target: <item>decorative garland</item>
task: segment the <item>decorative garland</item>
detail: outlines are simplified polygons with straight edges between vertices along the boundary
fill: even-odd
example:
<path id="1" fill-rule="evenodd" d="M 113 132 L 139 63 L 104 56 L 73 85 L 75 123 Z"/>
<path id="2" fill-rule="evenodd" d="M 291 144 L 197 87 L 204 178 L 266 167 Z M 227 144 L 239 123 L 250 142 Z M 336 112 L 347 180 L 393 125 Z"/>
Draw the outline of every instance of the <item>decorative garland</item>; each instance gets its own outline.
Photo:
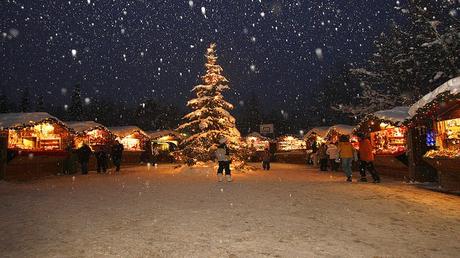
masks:
<path id="1" fill-rule="evenodd" d="M 386 123 L 390 125 L 395 127 L 399 127 L 404 126 L 407 120 L 406 120 L 402 122 L 401 121 L 395 122 L 392 121 L 387 119 L 383 119 L 379 118 L 373 114 L 368 114 L 361 120 L 353 130 L 352 134 L 356 134 L 359 132 L 366 133 L 370 133 L 368 132 L 363 132 L 362 127 L 369 123 L 373 121 L 374 122 L 379 124 L 382 123 Z M 366 127 L 370 128 L 370 126 L 368 126 Z M 373 130 L 369 131 L 372 132 L 372 131 Z"/>
<path id="2" fill-rule="evenodd" d="M 434 120 L 442 105 L 452 101 L 460 101 L 460 93 L 453 94 L 448 91 L 440 94 L 432 101 L 421 108 L 417 109 L 416 114 L 409 120 L 405 123 L 407 126 L 412 128 L 418 125 L 426 124 L 427 120 Z"/>
<path id="3" fill-rule="evenodd" d="M 59 125 L 63 127 L 70 132 L 70 133 L 75 134 L 75 130 L 74 130 L 71 128 L 70 128 L 65 124 L 59 120 L 54 118 L 46 118 L 36 122 L 34 122 L 24 123 L 20 125 L 9 127 L 4 127 L 0 129 L 5 130 L 20 130 L 42 124 L 46 123 L 50 123 L 50 124 L 54 123 Z"/>

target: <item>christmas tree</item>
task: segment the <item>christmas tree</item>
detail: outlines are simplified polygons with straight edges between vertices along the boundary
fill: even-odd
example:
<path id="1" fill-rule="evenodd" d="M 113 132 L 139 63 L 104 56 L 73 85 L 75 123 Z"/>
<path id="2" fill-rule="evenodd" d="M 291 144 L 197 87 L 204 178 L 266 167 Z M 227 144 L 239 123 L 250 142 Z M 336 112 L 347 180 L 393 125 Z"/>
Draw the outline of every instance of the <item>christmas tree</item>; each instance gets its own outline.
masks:
<path id="1" fill-rule="evenodd" d="M 194 164 L 198 161 L 210 161 L 213 157 L 213 153 L 220 139 L 225 138 L 227 141 L 227 145 L 234 157 L 238 157 L 241 150 L 240 132 L 236 128 L 235 123 L 235 119 L 228 111 L 233 109 L 233 105 L 223 99 L 223 92 L 230 89 L 228 85 L 229 81 L 222 75 L 223 70 L 221 66 L 217 64 L 216 44 L 212 43 L 207 50 L 206 57 L 207 61 L 205 65 L 206 69 L 206 74 L 202 76 L 203 84 L 195 86 L 192 91 L 196 94 L 196 98 L 189 100 L 187 106 L 194 110 L 183 118 L 188 121 L 178 127 L 178 131 L 184 133 L 189 136 L 181 143 L 181 151 L 188 164 Z"/>

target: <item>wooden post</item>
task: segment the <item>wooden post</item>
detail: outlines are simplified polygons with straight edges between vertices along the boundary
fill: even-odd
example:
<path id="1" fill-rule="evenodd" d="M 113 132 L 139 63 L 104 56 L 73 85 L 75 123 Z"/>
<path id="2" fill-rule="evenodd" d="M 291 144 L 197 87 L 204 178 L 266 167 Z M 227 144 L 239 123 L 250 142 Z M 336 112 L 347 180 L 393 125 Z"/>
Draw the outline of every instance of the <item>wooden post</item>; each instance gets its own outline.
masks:
<path id="1" fill-rule="evenodd" d="M 420 182 L 430 182 L 437 181 L 437 174 L 436 170 L 423 159 L 423 155 L 430 149 L 426 145 L 426 136 L 427 132 L 426 128 L 422 127 L 415 128 L 410 128 L 407 135 L 408 156 L 409 166 L 409 175 L 410 179 Z"/>
<path id="2" fill-rule="evenodd" d="M 4 180 L 6 175 L 6 171 L 7 155 L 8 138 L 6 133 L 1 133 L 0 131 L 0 180 Z"/>

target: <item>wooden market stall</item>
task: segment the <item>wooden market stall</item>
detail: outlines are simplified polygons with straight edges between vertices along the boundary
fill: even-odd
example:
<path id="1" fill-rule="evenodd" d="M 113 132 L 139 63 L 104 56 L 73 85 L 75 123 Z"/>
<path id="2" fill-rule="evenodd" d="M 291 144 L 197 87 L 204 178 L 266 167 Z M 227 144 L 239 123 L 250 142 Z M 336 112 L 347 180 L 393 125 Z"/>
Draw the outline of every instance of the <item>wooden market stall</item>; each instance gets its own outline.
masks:
<path id="1" fill-rule="evenodd" d="M 318 165 L 318 160 L 316 156 L 316 153 L 318 149 L 321 144 L 326 142 L 325 138 L 330 127 L 315 127 L 311 129 L 304 135 L 304 140 L 306 143 L 306 155 L 307 163 L 315 166 Z"/>
<path id="2" fill-rule="evenodd" d="M 151 140 L 152 148 L 152 157 L 154 158 L 153 163 L 164 162 L 174 162 L 175 160 L 174 156 L 172 153 L 177 150 L 180 143 L 183 140 L 184 136 L 174 131 L 170 130 L 163 130 L 161 131 L 147 132 Z"/>
<path id="3" fill-rule="evenodd" d="M 72 129 L 75 133 L 73 139 L 73 144 L 75 149 L 80 148 L 83 144 L 87 144 L 93 152 L 104 150 L 108 154 L 110 154 L 112 145 L 113 145 L 115 138 L 114 134 L 106 127 L 100 124 L 93 121 L 68 121 L 70 122 L 65 122 L 68 127 Z M 89 165 L 89 169 L 93 170 L 97 169 L 97 164 L 96 159 L 93 154 L 90 159 Z M 109 167 L 111 164 L 109 161 Z"/>
<path id="4" fill-rule="evenodd" d="M 285 135 L 277 138 L 277 151 L 275 154 L 275 158 L 277 162 L 293 163 L 304 164 L 306 161 L 306 142 L 301 138 L 297 136 L 293 135 Z"/>
<path id="5" fill-rule="evenodd" d="M 4 170 L 4 178 L 7 180 L 25 180 L 43 177 L 49 175 L 61 173 L 63 169 L 63 160 L 67 157 L 66 147 L 72 144 L 72 130 L 66 126 L 63 122 L 47 113 L 43 112 L 36 112 L 34 113 L 10 113 L 0 114 L 0 130 L 7 140 L 7 164 Z"/>
<path id="6" fill-rule="evenodd" d="M 330 142 L 335 143 L 339 142 L 340 136 L 345 135 L 349 136 L 351 141 L 354 146 L 357 141 L 356 137 L 353 135 L 353 131 L 355 127 L 355 126 L 340 124 L 330 126 L 324 138 L 326 142 Z"/>
<path id="7" fill-rule="evenodd" d="M 419 177 L 417 169 L 423 166 L 428 167 L 419 160 L 422 160 L 436 169 L 438 183 L 444 189 L 452 191 L 460 191 L 460 76 L 450 80 L 425 96 L 417 102 L 410 108 L 409 113 L 412 117 L 409 125 L 414 132 L 415 136 L 420 136 L 415 133 L 422 132 L 421 137 L 413 137 L 412 141 L 418 141 L 412 145 L 425 145 L 424 152 L 420 152 L 416 147 L 411 150 L 415 165 L 413 171 L 415 177 Z M 419 169 L 422 173 L 426 170 Z M 420 158 L 421 154 L 424 157 Z"/>
<path id="8" fill-rule="evenodd" d="M 90 146 L 90 148 L 94 151 L 101 149 L 110 149 L 115 139 L 115 135 L 106 127 L 100 124 L 93 121 L 68 121 L 70 122 L 65 122 L 68 127 L 72 129 L 75 133 L 74 139 L 74 146 L 77 148 L 81 147 L 84 143 Z"/>
<path id="9" fill-rule="evenodd" d="M 251 161 L 255 162 L 259 162 L 262 161 L 262 156 L 266 149 L 268 149 L 273 153 L 276 151 L 272 148 L 271 150 L 270 147 L 272 141 L 270 138 L 263 136 L 260 134 L 256 132 L 252 132 L 245 137 L 245 140 L 248 147 L 252 150 L 251 153 L 253 153 L 251 157 Z"/>
<path id="10" fill-rule="evenodd" d="M 115 140 L 120 142 L 124 146 L 124 150 L 123 155 L 122 164 L 136 164 L 144 160 L 144 156 L 151 153 L 150 139 L 148 135 L 142 130 L 138 127 L 134 126 L 120 126 L 118 127 L 111 127 L 107 128 L 115 135 Z"/>
<path id="11" fill-rule="evenodd" d="M 354 130 L 357 134 L 359 132 L 370 136 L 372 145 L 374 146 L 375 156 L 374 164 L 379 173 L 389 175 L 396 177 L 410 179 L 408 163 L 408 158 L 406 153 L 407 149 L 407 128 L 404 124 L 410 117 L 408 112 L 409 107 L 405 106 L 401 106 L 388 110 L 384 110 L 373 113 L 365 117 Z"/>

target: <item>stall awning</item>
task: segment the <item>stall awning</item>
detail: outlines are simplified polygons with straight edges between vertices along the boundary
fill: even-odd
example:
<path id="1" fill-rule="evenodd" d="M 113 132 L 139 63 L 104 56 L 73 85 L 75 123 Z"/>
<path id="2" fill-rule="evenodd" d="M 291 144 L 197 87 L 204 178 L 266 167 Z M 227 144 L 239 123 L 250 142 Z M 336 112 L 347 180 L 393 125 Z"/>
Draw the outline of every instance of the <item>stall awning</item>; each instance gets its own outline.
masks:
<path id="1" fill-rule="evenodd" d="M 109 127 L 108 129 L 115 135 L 121 138 L 123 138 L 137 132 L 143 135 L 147 138 L 149 138 L 149 136 L 143 130 L 136 126 L 120 126 L 118 127 Z"/>
<path id="2" fill-rule="evenodd" d="M 322 138 L 326 137 L 327 134 L 330 127 L 315 127 L 311 129 L 305 134 L 304 139 L 307 139 L 314 133 L 318 136 Z"/>
<path id="3" fill-rule="evenodd" d="M 104 130 L 109 131 L 109 129 L 102 125 L 96 122 L 92 121 L 68 121 L 64 123 L 68 126 L 68 127 L 72 129 L 76 132 L 79 133 L 83 133 L 97 129 L 101 129 Z"/>
<path id="4" fill-rule="evenodd" d="M 449 93 L 453 95 L 460 95 L 460 77 L 456 77 L 448 81 L 437 88 L 433 91 L 427 94 L 409 108 L 409 114 L 412 118 L 416 115 L 418 110 L 425 107 L 427 105 L 432 102 L 436 99 L 442 94 L 445 93 Z"/>
<path id="5" fill-rule="evenodd" d="M 41 122 L 49 121 L 57 123 L 68 129 L 70 128 L 61 121 L 57 118 L 45 112 L 33 112 L 31 113 L 8 113 L 0 114 L 0 129 L 13 129 L 18 127 L 22 127 L 33 126 L 38 123 L 43 123 Z"/>
<path id="6" fill-rule="evenodd" d="M 409 111 L 409 107 L 407 106 L 399 106 L 388 110 L 383 110 L 373 113 L 373 116 L 381 120 L 388 121 L 394 124 L 400 124 L 409 119 L 410 119 Z"/>

